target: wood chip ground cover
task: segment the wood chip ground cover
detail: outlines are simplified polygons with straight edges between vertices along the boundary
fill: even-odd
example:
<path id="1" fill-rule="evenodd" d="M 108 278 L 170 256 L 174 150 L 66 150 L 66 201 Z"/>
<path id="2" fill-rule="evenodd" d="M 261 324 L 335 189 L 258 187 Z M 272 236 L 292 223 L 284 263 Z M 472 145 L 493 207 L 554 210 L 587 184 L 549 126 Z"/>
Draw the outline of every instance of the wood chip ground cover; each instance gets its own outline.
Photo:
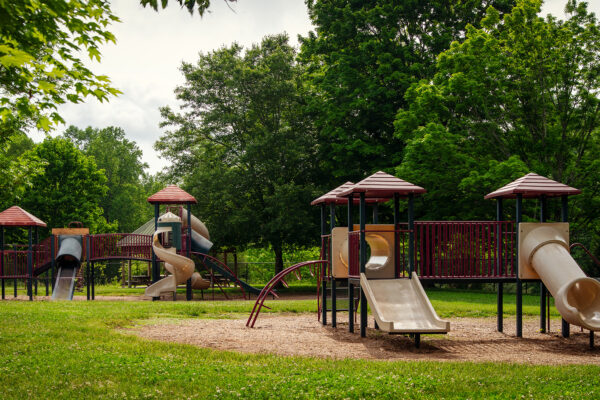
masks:
<path id="1" fill-rule="evenodd" d="M 261 316 L 253 330 L 245 326 L 246 319 L 228 319 L 156 320 L 151 324 L 145 323 L 130 331 L 139 336 L 153 340 L 183 343 L 209 348 L 247 353 L 290 355 L 338 359 L 351 358 L 358 359 L 497 362 L 519 363 L 541 365 L 585 364 L 600 365 L 600 347 L 589 350 L 589 334 L 580 332 L 579 328 L 572 327 L 571 338 L 565 339 L 559 334 L 560 320 L 552 320 L 551 333 L 539 333 L 539 320 L 530 318 L 524 320 L 523 339 L 515 338 L 515 319 L 504 319 L 504 333 L 496 332 L 496 318 L 451 318 L 451 333 L 444 335 L 428 335 L 423 337 L 420 350 L 415 348 L 412 340 L 401 335 L 391 335 L 369 328 L 366 339 L 348 332 L 346 322 L 338 322 L 338 329 L 321 325 L 314 314 L 280 314 Z M 347 321 L 347 314 L 341 314 L 337 321 Z M 373 321 L 369 321 L 369 326 L 373 327 Z M 596 333 L 596 342 L 600 341 Z"/>

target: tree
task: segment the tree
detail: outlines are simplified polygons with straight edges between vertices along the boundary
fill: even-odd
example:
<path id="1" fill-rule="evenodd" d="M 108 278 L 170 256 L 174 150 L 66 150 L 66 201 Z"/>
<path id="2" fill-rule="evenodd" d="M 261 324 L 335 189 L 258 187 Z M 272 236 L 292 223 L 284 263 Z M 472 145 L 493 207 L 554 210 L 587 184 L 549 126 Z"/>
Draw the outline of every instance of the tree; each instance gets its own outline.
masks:
<path id="1" fill-rule="evenodd" d="M 155 145 L 156 149 L 173 163 L 171 175 L 183 181 L 184 187 L 197 197 L 200 218 L 206 220 L 211 233 L 211 239 L 218 245 L 255 246 L 270 246 L 275 253 L 276 271 L 283 269 L 283 252 L 286 247 L 309 244 L 314 240 L 314 216 L 308 203 L 316 196 L 314 185 L 316 170 L 314 163 L 316 140 L 311 124 L 297 111 L 302 104 L 301 69 L 295 62 L 295 52 L 285 35 L 266 36 L 259 45 L 254 45 L 244 53 L 242 47 L 236 44 L 200 56 L 196 65 L 183 63 L 181 69 L 185 77 L 185 84 L 175 90 L 185 113 L 178 114 L 167 108 L 162 109 L 163 126 L 173 127 Z"/>
<path id="2" fill-rule="evenodd" d="M 80 221 L 93 232 L 98 233 L 114 230 L 117 224 L 108 224 L 103 217 L 100 202 L 107 191 L 106 178 L 103 172 L 98 169 L 93 159 L 85 155 L 68 140 L 61 138 L 48 138 L 30 151 L 30 155 L 44 162 L 43 171 L 31 178 L 31 186 L 26 188 L 22 201 L 24 208 L 45 221 L 49 227 L 62 227 L 73 221 Z"/>
<path id="3" fill-rule="evenodd" d="M 322 158 L 334 176 L 352 180 L 359 179 L 379 169 L 386 169 L 400 162 L 404 143 L 394 137 L 393 121 L 398 108 L 406 106 L 405 93 L 410 86 L 421 79 L 431 79 L 435 70 L 436 55 L 449 47 L 451 42 L 463 38 L 466 26 L 470 24 L 478 25 L 485 12 L 486 7 L 491 4 L 503 12 L 510 10 L 514 0 L 416 0 L 396 2 L 379 0 L 358 1 L 338 0 L 308 0 L 307 5 L 316 31 L 301 39 L 302 45 L 300 58 L 307 67 L 312 90 L 309 106 L 317 117 L 316 124 L 321 136 Z"/>
<path id="4" fill-rule="evenodd" d="M 468 27 L 465 41 L 453 43 L 450 49 L 439 55 L 434 80 L 415 83 L 407 93 L 408 107 L 398 112 L 395 125 L 398 138 L 408 143 L 399 170 L 417 183 L 427 182 L 426 187 L 435 187 L 436 182 L 449 183 L 463 195 L 477 193 L 481 196 L 525 172 L 532 171 L 584 190 L 584 194 L 577 197 L 571 216 L 581 232 L 594 233 L 597 246 L 597 227 L 600 220 L 600 186 L 596 177 L 600 162 L 600 26 L 593 15 L 587 12 L 585 3 L 570 0 L 565 7 L 569 17 L 565 22 L 550 16 L 544 19 L 539 16 L 541 0 L 519 0 L 516 7 L 502 18 L 493 7 L 489 8 L 480 28 Z M 457 214 L 471 214 L 476 203 L 455 201 L 453 208 Z M 440 166 L 440 152 L 452 151 L 453 164 Z M 434 208 L 447 200 L 432 194 L 430 207 Z M 428 145 L 433 136 L 441 142 L 435 146 Z"/>
<path id="5" fill-rule="evenodd" d="M 57 105 L 67 102 L 79 103 L 89 95 L 102 101 L 120 92 L 111 87 L 107 77 L 95 74 L 85 66 L 79 53 L 84 52 L 93 60 L 100 60 L 99 45 L 116 40 L 106 27 L 119 19 L 111 13 L 108 0 L 81 0 L 77 1 L 55 0 L 0 1 L 0 129 L 3 133 L 2 139 L 7 139 L 5 133 L 19 123 L 21 129 L 34 126 L 47 131 L 52 125 L 64 121 L 56 111 Z"/>
<path id="6" fill-rule="evenodd" d="M 190 14 L 193 14 L 195 9 L 201 17 L 203 16 L 210 6 L 210 0 L 176 0 L 182 8 L 184 7 L 188 10 Z M 140 0 L 141 4 L 145 7 L 149 5 L 151 7 L 158 12 L 159 6 L 159 0 Z M 160 0 L 160 6 L 164 9 L 168 4 L 168 0 Z M 238 0 L 222 0 L 226 2 L 235 2 Z"/>
<path id="7" fill-rule="evenodd" d="M 0 210 L 3 210 L 14 205 L 20 204 L 24 192 L 26 188 L 31 186 L 31 178 L 39 173 L 43 170 L 44 163 L 29 152 L 35 147 L 32 140 L 28 138 L 25 134 L 17 133 L 7 138 L 5 145 L 0 148 Z"/>
<path id="8" fill-rule="evenodd" d="M 128 140 L 123 129 L 116 127 L 109 127 L 101 129 L 89 127 L 82 130 L 71 125 L 64 133 L 64 137 L 70 140 L 82 151 L 88 156 L 93 157 L 98 168 L 103 170 L 106 177 L 108 190 L 100 202 L 104 218 L 109 222 L 117 222 L 119 231 L 124 232 L 131 232 L 145 222 L 148 206 L 142 180 L 145 170 L 149 166 L 142 161 L 142 152 L 135 142 Z"/>

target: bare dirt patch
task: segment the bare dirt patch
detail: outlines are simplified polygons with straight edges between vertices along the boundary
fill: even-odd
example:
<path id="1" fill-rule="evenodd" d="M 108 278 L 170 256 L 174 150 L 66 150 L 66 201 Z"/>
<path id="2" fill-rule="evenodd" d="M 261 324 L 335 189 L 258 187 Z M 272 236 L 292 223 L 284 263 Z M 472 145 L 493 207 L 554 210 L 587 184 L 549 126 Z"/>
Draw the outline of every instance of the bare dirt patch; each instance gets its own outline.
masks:
<path id="1" fill-rule="evenodd" d="M 253 330 L 245 326 L 246 319 L 203 319 L 163 322 L 159 321 L 155 324 L 136 327 L 131 332 L 146 339 L 184 343 L 209 348 L 250 353 L 268 353 L 289 356 L 294 355 L 340 359 L 346 358 L 388 360 L 403 360 L 505 362 L 552 365 L 567 364 L 600 364 L 600 348 L 589 349 L 589 332 L 581 333 L 577 327 L 572 327 L 571 337 L 567 339 L 561 337 L 559 332 L 554 331 L 548 334 L 538 333 L 539 322 L 534 319 L 525 320 L 522 339 L 515 338 L 515 320 L 505 320 L 504 333 L 496 332 L 496 318 L 451 318 L 451 332 L 446 335 L 428 335 L 422 337 L 421 348 L 416 349 L 412 340 L 404 336 L 387 334 L 369 327 L 366 338 L 360 338 L 359 333 L 349 333 L 347 323 L 338 323 L 338 329 L 321 325 L 313 314 L 291 315 L 261 315 Z M 347 315 L 342 314 L 337 321 L 347 321 Z M 556 330 L 559 325 L 559 321 L 553 321 Z M 373 320 L 368 324 L 373 327 Z"/>

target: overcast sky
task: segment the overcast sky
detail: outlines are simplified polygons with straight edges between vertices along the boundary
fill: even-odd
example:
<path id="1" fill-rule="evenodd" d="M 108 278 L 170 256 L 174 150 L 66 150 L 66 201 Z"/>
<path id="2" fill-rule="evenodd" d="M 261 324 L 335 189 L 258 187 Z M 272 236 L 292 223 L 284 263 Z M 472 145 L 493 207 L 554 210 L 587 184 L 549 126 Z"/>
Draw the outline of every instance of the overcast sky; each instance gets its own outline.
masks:
<path id="1" fill-rule="evenodd" d="M 258 42 L 266 35 L 287 32 L 293 45 L 297 45 L 297 34 L 304 35 L 312 29 L 303 0 L 239 0 L 231 5 L 232 11 L 223 0 L 212 0 L 211 11 L 201 18 L 197 15 L 191 16 L 173 0 L 170 6 L 158 13 L 149 8 L 142 8 L 137 0 L 114 0 L 112 9 L 122 22 L 113 26 L 111 30 L 117 38 L 117 44 L 103 46 L 101 63 L 89 63 L 93 71 L 110 77 L 114 86 L 124 93 L 104 104 L 92 99 L 78 105 L 68 104 L 60 107 L 59 111 L 67 123 L 55 132 L 60 134 L 69 124 L 82 128 L 89 126 L 98 127 L 117 126 L 123 128 L 130 140 L 135 140 L 144 152 L 144 160 L 149 164 L 151 173 L 159 172 L 167 164 L 153 149 L 153 143 L 161 136 L 159 107 L 169 105 L 176 110 L 177 104 L 173 91 L 176 86 L 184 83 L 179 68 L 182 60 L 195 63 L 199 52 L 207 52 L 236 41 L 245 47 Z M 543 14 L 551 13 L 562 18 L 566 0 L 548 0 L 543 8 Z M 590 1 L 590 9 L 600 15 L 600 1 Z M 43 135 L 34 135 L 37 140 L 41 140 Z"/>

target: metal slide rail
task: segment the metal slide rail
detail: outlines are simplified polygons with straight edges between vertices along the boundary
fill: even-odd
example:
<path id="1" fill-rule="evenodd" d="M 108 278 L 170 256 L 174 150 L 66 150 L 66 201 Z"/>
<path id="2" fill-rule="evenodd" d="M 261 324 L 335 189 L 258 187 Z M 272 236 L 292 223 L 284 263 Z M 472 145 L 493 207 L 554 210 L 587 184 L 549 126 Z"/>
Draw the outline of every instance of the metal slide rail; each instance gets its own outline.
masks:
<path id="1" fill-rule="evenodd" d="M 207 259 L 216 264 L 222 268 L 230 273 L 235 279 L 235 281 L 242 293 L 244 300 L 248 299 L 240 281 L 230 268 L 224 263 L 212 256 L 203 253 L 194 252 L 190 253 L 200 258 L 202 262 Z"/>
<path id="2" fill-rule="evenodd" d="M 152 260 L 152 235 L 145 235 L 125 233 L 112 233 L 106 234 L 90 235 L 90 261 L 95 261 L 115 259 L 122 259 L 148 261 Z"/>
<path id="3" fill-rule="evenodd" d="M 514 221 L 415 221 L 415 259 L 416 271 L 421 279 L 481 279 L 516 278 L 515 258 L 516 246 L 516 234 Z"/>
<path id="4" fill-rule="evenodd" d="M 322 264 L 328 264 L 328 260 L 313 260 L 296 264 L 283 270 L 274 276 L 264 287 L 260 293 L 256 301 L 246 324 L 247 327 L 253 328 L 255 323 L 267 297 L 271 293 L 272 293 L 276 285 L 280 282 L 284 282 L 284 277 L 289 274 L 303 267 L 310 266 L 322 266 Z"/>

